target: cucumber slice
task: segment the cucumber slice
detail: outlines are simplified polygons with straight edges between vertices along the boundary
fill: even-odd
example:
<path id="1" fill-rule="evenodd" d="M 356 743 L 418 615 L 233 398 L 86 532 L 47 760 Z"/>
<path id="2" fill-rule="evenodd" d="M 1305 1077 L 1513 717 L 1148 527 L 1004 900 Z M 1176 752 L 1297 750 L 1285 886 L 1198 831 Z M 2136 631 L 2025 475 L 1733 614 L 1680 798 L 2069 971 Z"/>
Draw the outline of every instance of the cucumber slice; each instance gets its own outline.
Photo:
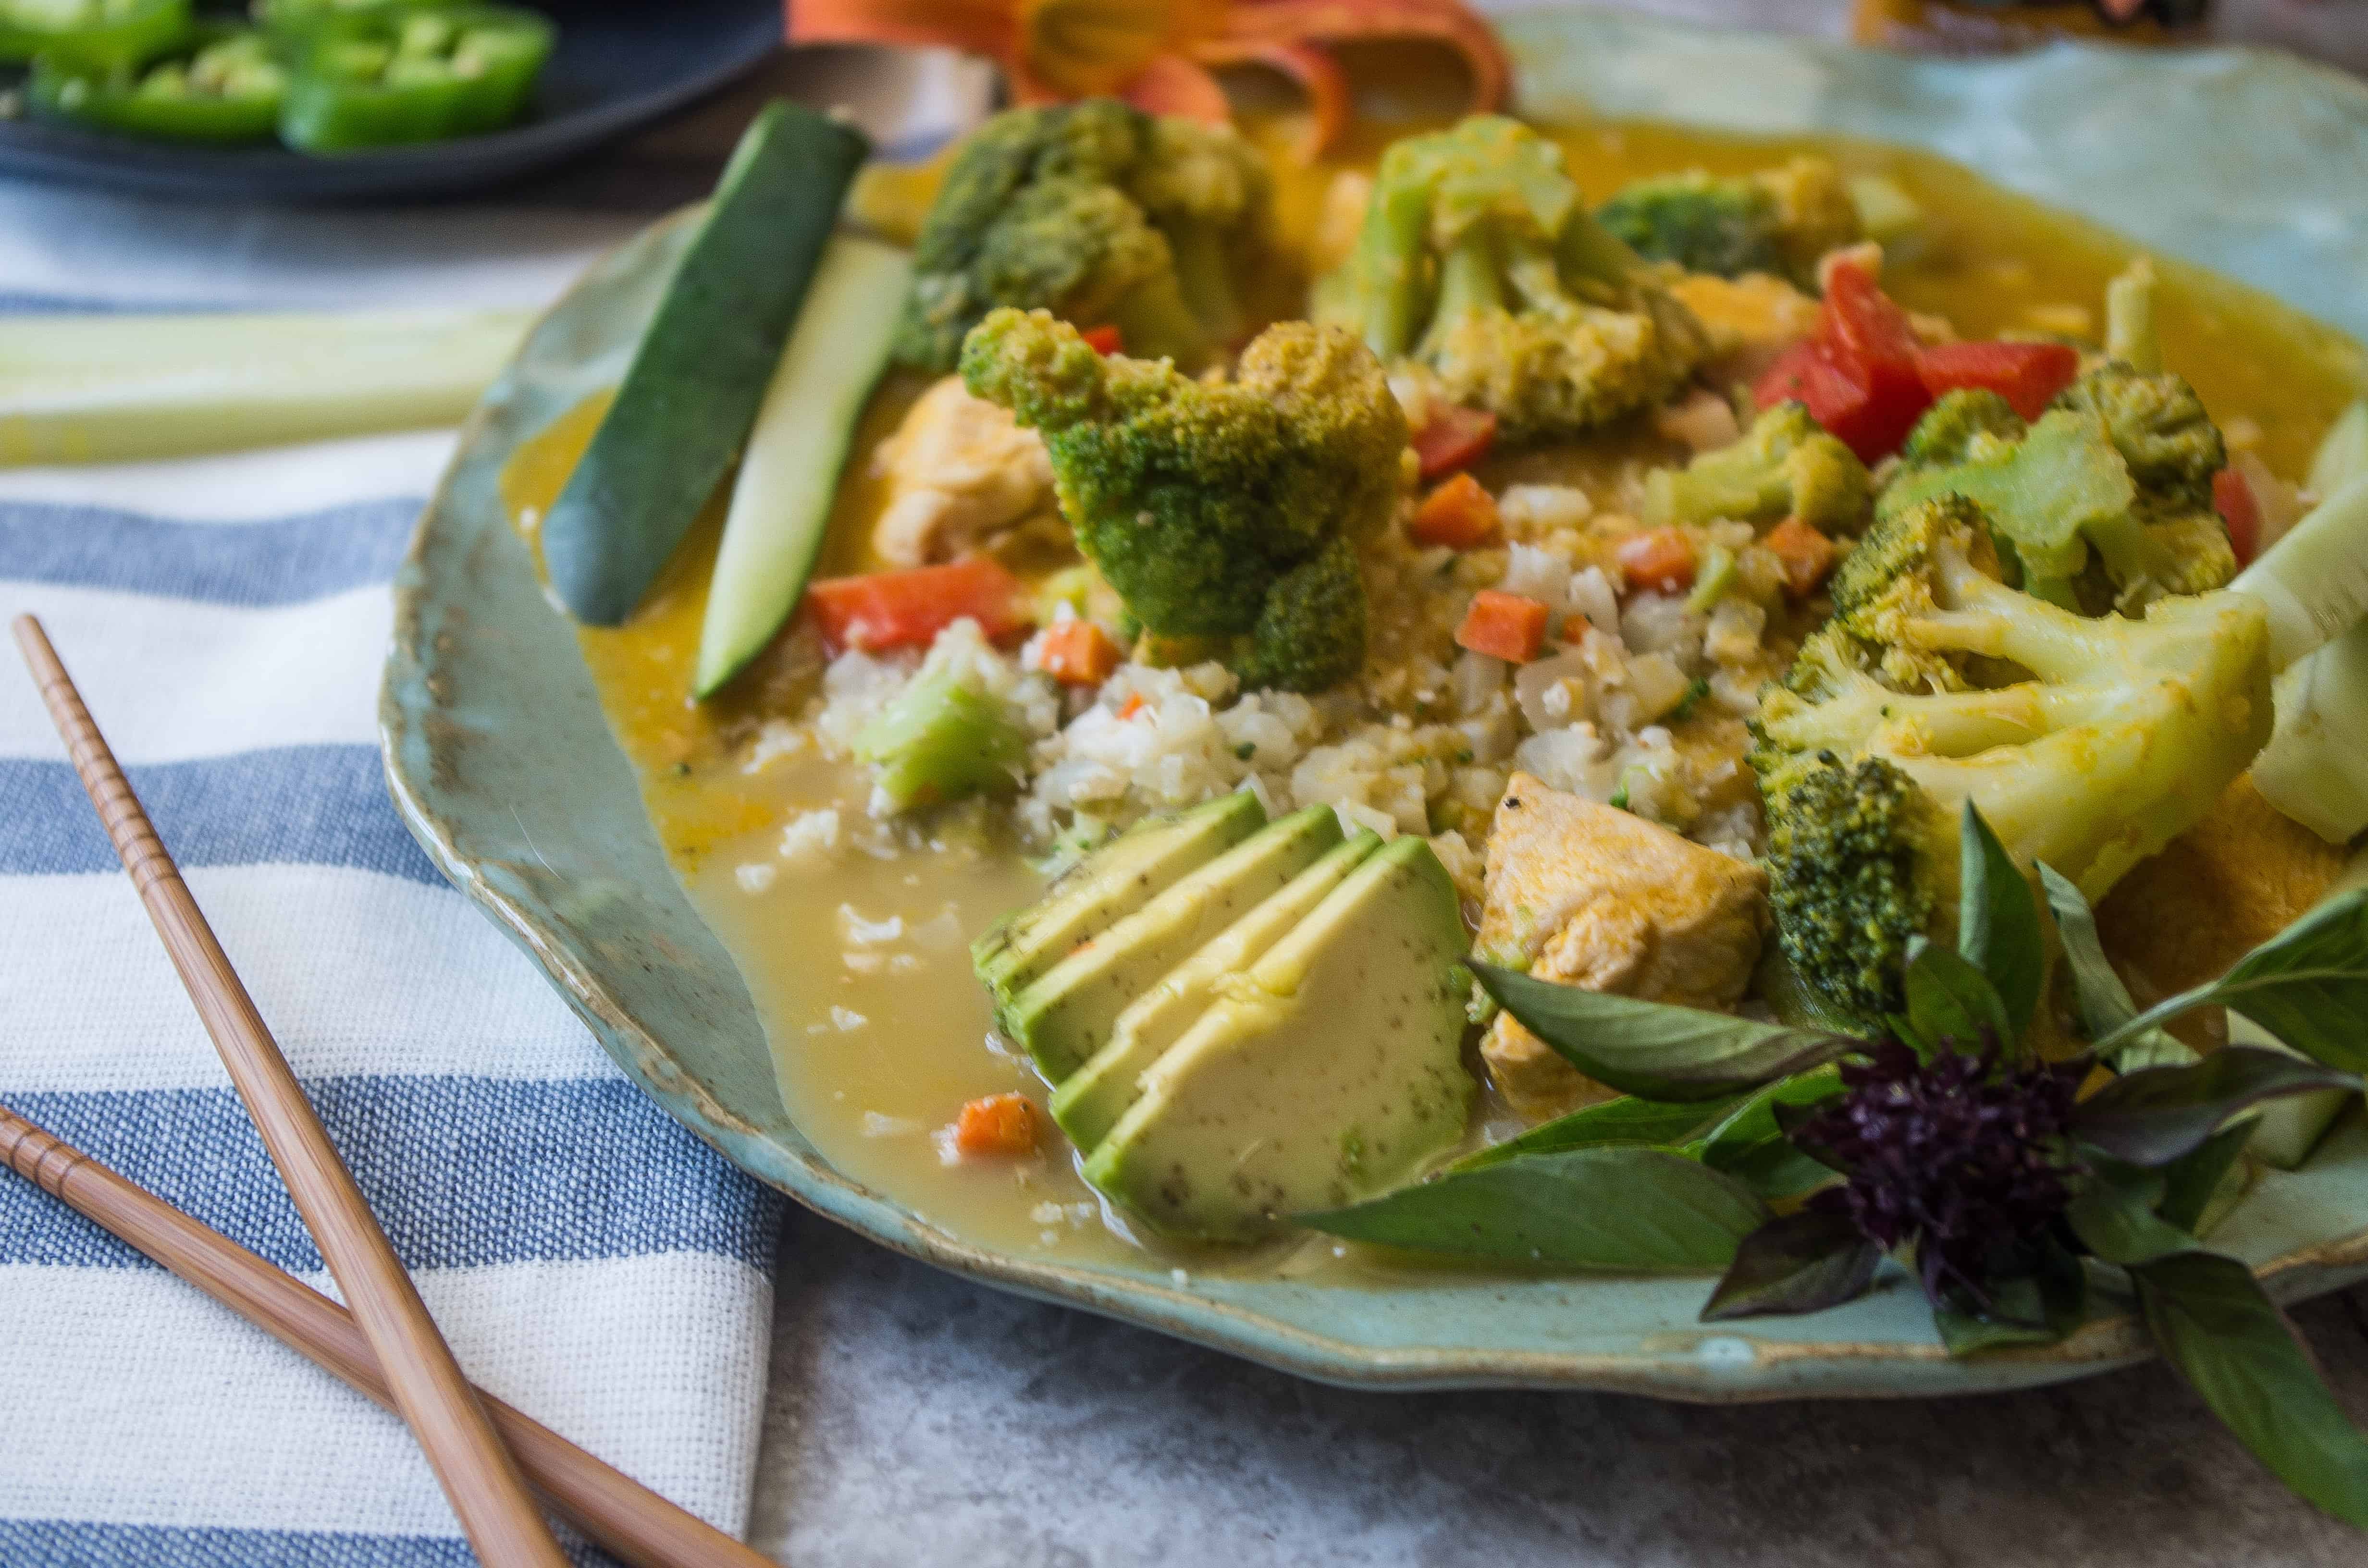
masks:
<path id="1" fill-rule="evenodd" d="M 2272 670 L 2283 670 L 2345 631 L 2368 614 L 2368 475 L 2351 480 L 2325 499 L 2230 584 L 2230 591 L 2248 593 L 2258 598 L 2268 611 Z"/>
<path id="2" fill-rule="evenodd" d="M 540 529 L 551 586 L 575 619 L 598 626 L 620 624 L 641 601 L 745 442 L 837 220 L 844 193 L 870 148 L 860 131 L 784 101 L 763 109 L 745 133 L 639 347 L 610 409 Z"/>
<path id="3" fill-rule="evenodd" d="M 908 251 L 846 234 L 831 238 L 808 289 L 797 322 L 764 393 L 736 478 L 711 584 L 694 679 L 694 693 L 703 699 L 723 685 L 768 643 L 794 608 L 819 554 L 842 466 L 870 392 L 886 361 L 894 326 L 913 277 Z"/>

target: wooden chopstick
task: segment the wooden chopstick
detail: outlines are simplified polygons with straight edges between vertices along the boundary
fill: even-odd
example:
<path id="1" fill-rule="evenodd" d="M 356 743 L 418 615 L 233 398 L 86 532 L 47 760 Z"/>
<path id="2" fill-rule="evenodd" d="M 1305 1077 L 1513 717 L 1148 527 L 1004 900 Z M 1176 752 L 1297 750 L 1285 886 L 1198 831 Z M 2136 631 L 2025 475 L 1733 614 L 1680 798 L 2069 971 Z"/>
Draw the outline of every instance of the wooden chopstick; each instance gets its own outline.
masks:
<path id="1" fill-rule="evenodd" d="M 567 1568 L 509 1452 L 497 1435 L 253 1003 L 142 809 L 37 619 L 22 614 L 14 622 L 15 634 L 79 777 L 292 1198 L 375 1355 L 395 1407 L 412 1429 L 478 1557 L 489 1568 Z"/>
<path id="2" fill-rule="evenodd" d="M 391 1392 L 361 1329 L 345 1308 L 13 1111 L 0 1106 L 0 1162 L 381 1405 L 392 1406 Z M 477 1393 L 530 1482 L 585 1534 L 633 1568 L 771 1568 L 768 1560 L 578 1448 L 489 1392 Z"/>

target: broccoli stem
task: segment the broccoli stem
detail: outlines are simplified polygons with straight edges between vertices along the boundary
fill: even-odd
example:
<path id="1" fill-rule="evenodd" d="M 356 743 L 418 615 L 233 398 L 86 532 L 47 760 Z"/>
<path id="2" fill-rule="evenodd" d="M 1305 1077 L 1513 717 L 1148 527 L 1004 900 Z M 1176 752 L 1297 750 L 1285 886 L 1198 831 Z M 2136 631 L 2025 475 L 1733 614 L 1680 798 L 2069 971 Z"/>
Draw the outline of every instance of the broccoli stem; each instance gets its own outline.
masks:
<path id="1" fill-rule="evenodd" d="M 1557 268 L 1565 279 L 1589 279 L 1616 289 L 1625 286 L 1648 265 L 1639 254 L 1590 214 L 1582 210 L 1574 213 L 1556 240 Z"/>
<path id="2" fill-rule="evenodd" d="M 1432 318 L 1431 335 L 1441 334 L 1466 313 L 1506 308 L 1502 256 L 1492 230 L 1475 223 L 1463 233 L 1440 255 L 1439 300 Z"/>
<path id="3" fill-rule="evenodd" d="M 1160 226 L 1169 244 L 1183 301 L 1212 338 L 1229 345 L 1243 335 L 1248 320 L 1237 292 L 1224 235 L 1208 224 L 1172 221 Z"/>
<path id="4" fill-rule="evenodd" d="M 1369 347 L 1384 361 L 1404 356 L 1412 347 L 1424 318 L 1427 291 L 1421 267 L 1429 213 L 1429 192 L 1424 181 L 1383 179 L 1371 202 L 1359 238 L 1355 265 L 1363 286 L 1362 334 Z"/>
<path id="5" fill-rule="evenodd" d="M 862 729 L 853 745 L 857 758 L 873 765 L 875 785 L 891 807 L 898 812 L 983 792 L 1006 792 L 1013 787 L 1027 749 L 1027 738 L 999 700 L 974 691 L 948 672 L 916 678 Z"/>
<path id="6" fill-rule="evenodd" d="M 1187 371 L 1197 371 L 1212 355 L 1210 335 L 1189 303 L 1173 271 L 1163 271 L 1144 280 L 1122 296 L 1110 314 L 1111 323 L 1119 327 L 1127 356 L 1147 359 L 1168 358 Z"/>

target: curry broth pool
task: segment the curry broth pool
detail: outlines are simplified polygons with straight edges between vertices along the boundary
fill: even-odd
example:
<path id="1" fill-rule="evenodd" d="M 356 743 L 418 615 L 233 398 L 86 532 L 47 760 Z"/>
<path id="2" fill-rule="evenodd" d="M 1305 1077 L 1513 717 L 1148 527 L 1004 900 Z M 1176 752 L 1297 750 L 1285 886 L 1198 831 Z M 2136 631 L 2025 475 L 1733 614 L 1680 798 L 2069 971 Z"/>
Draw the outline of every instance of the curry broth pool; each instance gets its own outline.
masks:
<path id="1" fill-rule="evenodd" d="M 934 1137 L 968 1098 L 1019 1088 L 1042 1104 L 1044 1091 L 1020 1055 L 994 1040 L 988 999 L 967 961 L 970 939 L 1042 890 L 1042 880 L 983 812 L 959 810 L 911 831 L 912 853 L 883 858 L 853 848 L 817 869 L 775 859 L 783 824 L 819 807 L 860 822 L 870 787 L 861 768 L 802 755 L 754 771 L 743 760 L 763 721 L 792 714 L 821 676 L 822 654 L 811 635 L 784 636 L 719 699 L 699 705 L 688 696 L 723 507 L 721 494 L 629 626 L 577 631 L 613 733 L 635 765 L 654 825 L 695 904 L 736 958 L 767 1027 L 785 1102 L 798 1126 L 836 1168 L 975 1244 L 1081 1262 L 1139 1259 L 1138 1240 L 1078 1176 L 1058 1136 L 1033 1160 L 945 1164 Z M 1924 230 L 1887 259 L 1884 286 L 1909 308 L 1945 314 L 1969 337 L 2030 330 L 2100 333 L 2103 289 L 2135 247 L 1926 154 L 1833 139 L 1759 140 L 1606 120 L 1554 131 L 1590 199 L 1640 176 L 1694 168 L 1740 173 L 1813 150 L 1850 173 L 1887 175 L 1924 205 Z M 2168 362 L 2193 383 L 2216 419 L 2284 478 L 2298 479 L 2323 432 L 2362 381 L 2358 350 L 2341 336 L 2261 296 L 2161 258 L 2157 313 Z M 1343 156 L 1306 167 L 1292 162 L 1298 119 L 1274 115 L 1245 127 L 1275 161 L 1279 228 L 1285 245 L 1304 253 L 1318 234 L 1333 175 L 1371 164 L 1386 142 L 1416 126 L 1360 126 Z M 893 374 L 873 395 L 834 509 L 821 574 L 877 567 L 868 538 L 884 494 L 868 460 L 928 382 Z M 529 537 L 591 437 L 608 400 L 596 396 L 520 447 L 502 479 L 511 517 Z M 1683 448 L 1626 432 L 1581 449 L 1491 458 L 1477 472 L 1492 489 L 1512 481 L 1587 483 L 1615 451 L 1679 459 Z M 1321 1239 L 1240 1253 L 1148 1244 L 1178 1267 L 1328 1270 L 1374 1267 Z M 1474 1136 L 1505 1108 L 1485 1092 L 1474 1115 Z"/>

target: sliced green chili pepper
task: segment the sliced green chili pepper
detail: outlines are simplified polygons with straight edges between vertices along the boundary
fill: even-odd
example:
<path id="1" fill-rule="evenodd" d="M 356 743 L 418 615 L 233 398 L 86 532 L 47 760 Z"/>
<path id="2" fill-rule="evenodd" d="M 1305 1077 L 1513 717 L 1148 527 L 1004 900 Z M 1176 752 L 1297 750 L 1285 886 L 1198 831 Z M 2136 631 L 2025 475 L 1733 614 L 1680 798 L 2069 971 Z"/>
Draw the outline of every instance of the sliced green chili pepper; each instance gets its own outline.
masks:
<path id="1" fill-rule="evenodd" d="M 46 55 L 36 58 L 28 85 L 28 98 L 37 114 L 121 134 L 222 144 L 266 141 L 275 134 L 288 78 L 264 35 L 251 28 L 206 26 L 194 29 L 171 51 L 134 67 L 97 68 Z"/>
<path id="2" fill-rule="evenodd" d="M 280 136 L 289 145 L 313 153 L 333 153 L 484 133 L 509 124 L 521 112 L 553 40 L 552 26 L 535 13 L 499 6 L 459 6 L 447 9 L 369 11 L 330 19 L 304 35 L 280 120 Z"/>
<path id="3" fill-rule="evenodd" d="M 362 13 L 444 7 L 452 0 L 254 0 L 253 15 L 257 24 L 274 31 L 300 32 L 333 20 Z"/>
<path id="4" fill-rule="evenodd" d="M 191 14 L 190 0 L 0 0 L 0 62 L 24 62 L 43 54 L 101 66 L 129 66 L 168 48 L 189 28 Z"/>

